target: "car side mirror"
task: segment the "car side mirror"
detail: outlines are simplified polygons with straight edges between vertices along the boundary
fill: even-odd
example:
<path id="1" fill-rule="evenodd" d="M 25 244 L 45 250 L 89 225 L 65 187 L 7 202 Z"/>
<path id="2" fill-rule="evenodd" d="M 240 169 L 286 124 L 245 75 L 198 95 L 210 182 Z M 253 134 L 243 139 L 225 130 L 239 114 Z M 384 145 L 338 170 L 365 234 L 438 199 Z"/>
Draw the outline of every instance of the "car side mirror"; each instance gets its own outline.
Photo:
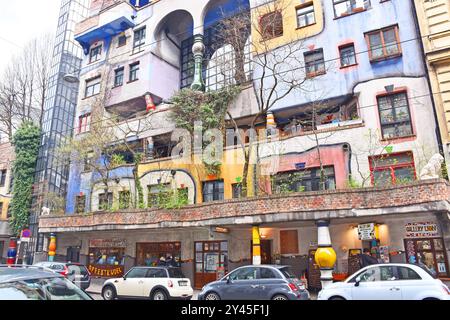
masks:
<path id="1" fill-rule="evenodd" d="M 361 281 L 361 277 L 358 276 L 355 280 L 355 287 L 358 287 Z"/>
<path id="2" fill-rule="evenodd" d="M 226 282 L 227 280 L 227 284 L 231 284 L 232 282 L 231 278 L 229 277 L 227 277 Z"/>
<path id="3" fill-rule="evenodd" d="M 126 276 L 123 276 L 123 279 L 124 281 L 127 280 Z"/>

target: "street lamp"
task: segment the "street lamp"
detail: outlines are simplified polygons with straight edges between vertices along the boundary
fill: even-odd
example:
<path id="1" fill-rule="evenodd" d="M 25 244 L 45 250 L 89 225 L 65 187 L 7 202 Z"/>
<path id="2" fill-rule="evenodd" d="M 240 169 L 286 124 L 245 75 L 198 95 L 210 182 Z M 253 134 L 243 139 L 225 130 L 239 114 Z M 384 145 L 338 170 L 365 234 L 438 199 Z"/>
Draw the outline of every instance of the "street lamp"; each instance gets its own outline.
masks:
<path id="1" fill-rule="evenodd" d="M 66 74 L 63 76 L 63 80 L 69 83 L 78 83 L 80 81 L 78 76 L 76 74 L 70 73 L 71 74 Z"/>

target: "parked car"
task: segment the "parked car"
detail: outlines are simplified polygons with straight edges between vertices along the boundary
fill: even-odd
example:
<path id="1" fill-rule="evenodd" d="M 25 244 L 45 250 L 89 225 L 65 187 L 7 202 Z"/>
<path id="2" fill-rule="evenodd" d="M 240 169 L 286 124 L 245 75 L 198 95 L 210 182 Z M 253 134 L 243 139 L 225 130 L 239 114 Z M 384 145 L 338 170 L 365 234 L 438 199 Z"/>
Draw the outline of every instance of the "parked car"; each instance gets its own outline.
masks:
<path id="1" fill-rule="evenodd" d="M 0 266 L 0 300 L 94 300 L 90 296 L 67 279 L 61 275 L 55 272 L 45 268 L 33 266 Z"/>
<path id="2" fill-rule="evenodd" d="M 410 264 L 376 264 L 364 268 L 349 277 L 344 281 L 331 284 L 319 292 L 318 299 L 321 300 L 439 300 L 450 300 L 450 292 L 448 287 L 439 279 L 434 279 L 430 273 L 419 266 Z"/>
<path id="3" fill-rule="evenodd" d="M 71 281 L 81 288 L 81 289 L 86 290 L 90 286 L 91 282 L 91 278 L 90 274 L 88 270 L 84 265 L 76 263 L 51 262 L 50 262 L 40 262 L 33 265 L 35 266 L 44 267 L 52 270 L 57 272 Z"/>
<path id="4" fill-rule="evenodd" d="M 260 266 L 246 266 L 238 268 L 219 280 L 208 284 L 202 288 L 201 292 L 198 297 L 199 300 L 309 300 L 310 296 L 302 281 L 292 274 L 288 266 L 268 265 L 262 265 Z"/>
<path id="5" fill-rule="evenodd" d="M 193 289 L 190 280 L 184 276 L 180 268 L 170 267 L 134 267 L 122 278 L 110 279 L 105 282 L 102 288 L 102 297 L 106 300 L 113 300 L 117 298 L 123 298 L 161 300 L 168 300 L 177 299 L 190 300 L 193 295 Z"/>

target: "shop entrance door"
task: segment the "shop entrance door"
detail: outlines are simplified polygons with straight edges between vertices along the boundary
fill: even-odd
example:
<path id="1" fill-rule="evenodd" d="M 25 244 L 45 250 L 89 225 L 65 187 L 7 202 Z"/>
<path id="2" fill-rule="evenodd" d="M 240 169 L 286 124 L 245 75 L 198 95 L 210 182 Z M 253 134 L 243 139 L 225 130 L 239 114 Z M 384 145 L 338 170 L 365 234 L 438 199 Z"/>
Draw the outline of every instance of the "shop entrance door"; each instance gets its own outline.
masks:
<path id="1" fill-rule="evenodd" d="M 425 265 L 434 273 L 439 277 L 449 277 L 450 275 L 446 253 L 443 238 L 416 238 L 412 239 L 406 239 L 404 240 L 407 257 L 407 262 L 416 264 L 421 263 Z"/>
<path id="2" fill-rule="evenodd" d="M 195 242 L 195 266 L 194 287 L 197 289 L 201 289 L 206 284 L 217 280 L 218 272 L 222 267 L 224 273 L 228 272 L 228 241 L 204 241 L 202 242 Z"/>
<path id="3" fill-rule="evenodd" d="M 67 247 L 67 252 L 66 261 L 68 262 L 79 263 L 80 261 L 80 247 L 69 247 L 68 249 Z"/>
<path id="4" fill-rule="evenodd" d="M 272 240 L 261 240 L 261 264 L 272 264 Z M 253 241 L 251 241 L 251 252 L 250 261 L 252 261 L 253 257 Z"/>

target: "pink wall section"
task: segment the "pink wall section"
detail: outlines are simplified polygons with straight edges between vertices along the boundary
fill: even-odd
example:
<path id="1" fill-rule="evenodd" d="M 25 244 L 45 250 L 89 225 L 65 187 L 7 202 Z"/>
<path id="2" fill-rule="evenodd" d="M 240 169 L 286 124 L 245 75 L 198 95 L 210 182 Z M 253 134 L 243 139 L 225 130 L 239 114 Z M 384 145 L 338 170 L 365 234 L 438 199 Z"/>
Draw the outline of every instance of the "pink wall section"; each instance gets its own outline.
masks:
<path id="1" fill-rule="evenodd" d="M 320 157 L 324 166 L 328 166 L 333 165 L 335 170 L 336 186 L 338 188 L 344 188 L 347 182 L 349 173 L 349 152 L 344 151 L 343 144 L 327 146 L 320 146 Z M 279 172 L 291 171 L 296 170 L 295 165 L 299 163 L 306 163 L 306 168 L 320 167 L 320 163 L 317 149 L 313 149 L 311 150 L 297 154 L 290 154 L 282 156 L 280 160 Z"/>

